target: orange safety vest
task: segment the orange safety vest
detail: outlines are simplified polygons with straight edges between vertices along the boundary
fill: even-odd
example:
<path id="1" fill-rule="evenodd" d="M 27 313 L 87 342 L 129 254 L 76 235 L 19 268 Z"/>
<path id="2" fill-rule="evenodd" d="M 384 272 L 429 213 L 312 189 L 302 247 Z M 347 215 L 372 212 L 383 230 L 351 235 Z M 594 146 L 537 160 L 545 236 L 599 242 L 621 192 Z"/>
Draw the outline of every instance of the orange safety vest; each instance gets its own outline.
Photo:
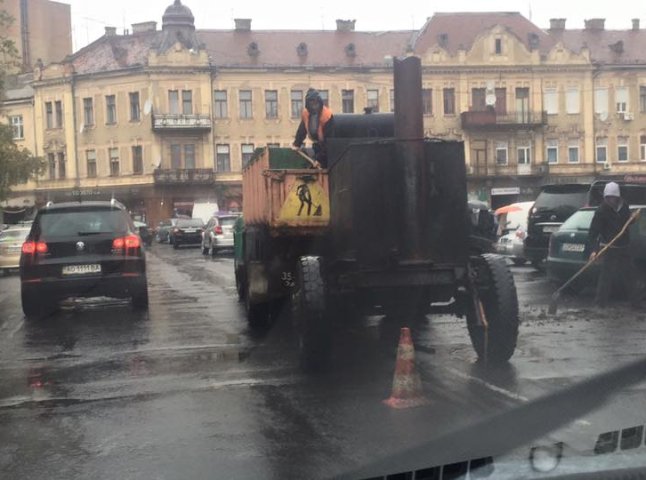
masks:
<path id="1" fill-rule="evenodd" d="M 321 142 L 324 140 L 324 135 L 323 131 L 326 124 L 332 117 L 332 113 L 331 109 L 324 105 L 319 115 L 319 123 L 317 131 L 318 141 Z M 305 108 L 302 112 L 302 120 L 305 126 L 307 133 L 311 137 L 309 130 L 309 119 L 310 115 L 309 111 Z"/>

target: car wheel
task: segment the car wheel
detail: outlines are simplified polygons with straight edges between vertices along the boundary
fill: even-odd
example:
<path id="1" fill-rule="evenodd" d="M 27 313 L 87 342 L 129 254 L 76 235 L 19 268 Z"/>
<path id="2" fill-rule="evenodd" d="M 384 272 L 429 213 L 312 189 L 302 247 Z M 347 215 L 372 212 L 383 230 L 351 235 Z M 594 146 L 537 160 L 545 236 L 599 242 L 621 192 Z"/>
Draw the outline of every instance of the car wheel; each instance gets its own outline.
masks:
<path id="1" fill-rule="evenodd" d="M 519 266 L 523 265 L 528 261 L 524 258 L 512 258 L 512 261 L 514 265 Z"/>
<path id="2" fill-rule="evenodd" d="M 148 310 L 149 303 L 147 285 L 146 277 L 144 277 L 143 286 L 138 289 L 133 293 L 132 298 L 132 306 L 134 310 L 139 311 L 144 311 Z"/>
<path id="3" fill-rule="evenodd" d="M 21 290 L 21 295 L 22 309 L 25 316 L 29 319 L 38 320 L 50 315 L 56 311 L 57 307 L 57 302 L 49 296 L 45 295 L 40 292 L 33 292 L 26 290 Z"/>

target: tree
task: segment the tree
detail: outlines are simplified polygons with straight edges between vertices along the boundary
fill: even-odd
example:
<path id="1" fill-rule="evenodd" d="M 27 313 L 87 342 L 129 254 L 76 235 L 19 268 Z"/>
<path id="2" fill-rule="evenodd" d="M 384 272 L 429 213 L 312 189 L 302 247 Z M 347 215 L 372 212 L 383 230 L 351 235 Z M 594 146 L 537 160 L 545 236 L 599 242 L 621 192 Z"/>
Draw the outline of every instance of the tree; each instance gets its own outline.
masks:
<path id="1" fill-rule="evenodd" d="M 13 139 L 13 127 L 4 122 L 0 122 L 0 201 L 5 200 L 10 192 L 11 186 L 25 182 L 41 173 L 45 164 L 41 158 L 33 156 L 29 150 L 17 146 Z M 18 64 L 18 52 L 13 41 L 6 33 L 13 20 L 6 10 L 1 8 L 3 0 L 0 0 L 0 103 L 4 98 L 4 90 L 5 80 L 9 72 L 13 71 Z"/>

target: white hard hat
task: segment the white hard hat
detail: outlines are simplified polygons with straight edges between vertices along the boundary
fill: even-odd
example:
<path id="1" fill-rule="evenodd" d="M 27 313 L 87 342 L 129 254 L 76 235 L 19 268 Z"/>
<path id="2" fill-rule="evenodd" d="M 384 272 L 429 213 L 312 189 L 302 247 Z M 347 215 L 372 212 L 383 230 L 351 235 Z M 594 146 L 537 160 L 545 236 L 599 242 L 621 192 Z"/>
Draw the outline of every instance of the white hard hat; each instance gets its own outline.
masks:
<path id="1" fill-rule="evenodd" d="M 609 182 L 609 183 L 605 185 L 603 195 L 605 197 L 611 196 L 614 197 L 620 197 L 620 189 L 618 184 L 614 182 Z"/>

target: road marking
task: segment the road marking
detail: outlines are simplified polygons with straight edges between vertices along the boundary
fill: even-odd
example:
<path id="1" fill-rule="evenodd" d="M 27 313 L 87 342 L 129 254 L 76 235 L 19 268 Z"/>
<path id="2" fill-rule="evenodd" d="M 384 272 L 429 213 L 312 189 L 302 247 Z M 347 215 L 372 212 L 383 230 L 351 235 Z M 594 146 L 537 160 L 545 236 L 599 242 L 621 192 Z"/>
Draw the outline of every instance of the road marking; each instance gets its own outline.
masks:
<path id="1" fill-rule="evenodd" d="M 524 402 L 529 402 L 530 399 L 514 392 L 505 389 L 492 384 L 481 379 L 464 373 L 450 367 L 442 367 L 443 369 L 456 376 L 466 380 L 472 381 L 493 391 L 514 400 Z"/>

